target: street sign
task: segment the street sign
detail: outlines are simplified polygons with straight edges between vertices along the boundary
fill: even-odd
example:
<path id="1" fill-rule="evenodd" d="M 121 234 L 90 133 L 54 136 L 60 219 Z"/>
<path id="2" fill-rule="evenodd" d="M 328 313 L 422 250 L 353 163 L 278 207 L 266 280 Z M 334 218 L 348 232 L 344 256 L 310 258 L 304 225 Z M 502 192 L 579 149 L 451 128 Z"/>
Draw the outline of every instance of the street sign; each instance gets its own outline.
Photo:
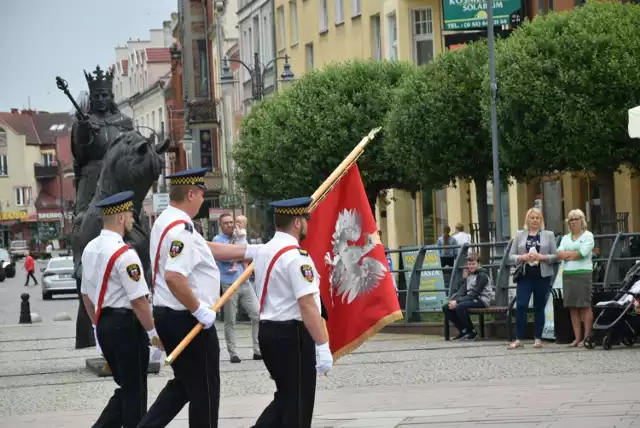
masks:
<path id="1" fill-rule="evenodd" d="M 224 194 L 220 196 L 220 201 L 221 207 L 227 209 L 240 208 L 242 203 L 242 199 L 240 195 L 234 194 Z"/>
<path id="2" fill-rule="evenodd" d="M 443 0 L 444 30 L 449 31 L 474 30 L 487 28 L 487 3 L 483 0 Z M 511 25 L 512 15 L 519 14 L 522 7 L 521 0 L 497 0 L 493 2 L 494 17 L 493 17 L 495 26 Z"/>
<path id="3" fill-rule="evenodd" d="M 169 193 L 154 193 L 152 196 L 152 208 L 154 214 L 159 214 L 167 208 L 169 204 Z"/>

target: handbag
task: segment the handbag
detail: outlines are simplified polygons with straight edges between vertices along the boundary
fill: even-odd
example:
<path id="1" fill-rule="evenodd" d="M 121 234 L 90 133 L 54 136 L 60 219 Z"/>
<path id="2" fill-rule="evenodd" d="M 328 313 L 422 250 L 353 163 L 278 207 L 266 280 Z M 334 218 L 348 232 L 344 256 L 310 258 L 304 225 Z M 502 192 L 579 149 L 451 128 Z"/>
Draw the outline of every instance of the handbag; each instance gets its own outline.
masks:
<path id="1" fill-rule="evenodd" d="M 525 274 L 525 263 L 520 263 L 522 264 L 517 265 L 515 271 L 514 269 L 513 277 L 513 281 L 517 283 Z"/>

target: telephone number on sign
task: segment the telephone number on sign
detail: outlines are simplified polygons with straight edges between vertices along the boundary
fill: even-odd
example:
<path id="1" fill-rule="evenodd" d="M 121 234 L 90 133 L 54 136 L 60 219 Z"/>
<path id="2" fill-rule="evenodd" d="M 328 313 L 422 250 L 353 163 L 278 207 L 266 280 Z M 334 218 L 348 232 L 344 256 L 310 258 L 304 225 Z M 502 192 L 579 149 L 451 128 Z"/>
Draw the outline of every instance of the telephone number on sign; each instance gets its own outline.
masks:
<path id="1" fill-rule="evenodd" d="M 480 28 L 487 27 L 489 21 L 485 20 L 477 20 L 469 21 L 458 23 L 446 23 L 446 30 L 460 30 L 476 28 Z M 508 25 L 508 19 L 504 18 L 494 20 L 494 26 Z"/>

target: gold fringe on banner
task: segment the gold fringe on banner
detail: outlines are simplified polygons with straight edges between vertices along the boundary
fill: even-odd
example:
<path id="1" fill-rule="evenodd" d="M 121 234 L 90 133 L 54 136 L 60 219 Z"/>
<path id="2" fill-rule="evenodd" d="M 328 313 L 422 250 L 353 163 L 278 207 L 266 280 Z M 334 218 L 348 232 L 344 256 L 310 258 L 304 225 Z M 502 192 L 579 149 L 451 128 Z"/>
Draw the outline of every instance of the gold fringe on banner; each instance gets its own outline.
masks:
<path id="1" fill-rule="evenodd" d="M 398 320 L 403 319 L 402 311 L 399 310 L 384 317 L 378 321 L 355 340 L 337 351 L 333 355 L 334 363 L 340 358 L 349 354 L 362 345 L 366 341 L 378 333 L 384 327 Z M 329 342 L 331 339 L 329 336 Z"/>

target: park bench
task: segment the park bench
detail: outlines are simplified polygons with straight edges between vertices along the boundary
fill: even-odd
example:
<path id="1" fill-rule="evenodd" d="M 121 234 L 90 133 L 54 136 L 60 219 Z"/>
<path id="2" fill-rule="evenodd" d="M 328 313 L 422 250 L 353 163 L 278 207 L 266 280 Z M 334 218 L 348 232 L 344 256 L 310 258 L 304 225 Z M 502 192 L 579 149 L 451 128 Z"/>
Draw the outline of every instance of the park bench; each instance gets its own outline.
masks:
<path id="1" fill-rule="evenodd" d="M 515 310 L 515 296 L 511 301 L 509 307 L 503 306 L 490 306 L 486 308 L 478 308 L 468 309 L 468 313 L 471 315 L 478 315 L 479 337 L 484 339 L 486 337 L 485 332 L 485 314 L 505 314 L 506 318 L 507 337 L 510 342 L 512 339 L 512 325 L 513 313 Z M 444 339 L 449 342 L 450 339 L 450 324 L 445 316 L 444 323 Z"/>

